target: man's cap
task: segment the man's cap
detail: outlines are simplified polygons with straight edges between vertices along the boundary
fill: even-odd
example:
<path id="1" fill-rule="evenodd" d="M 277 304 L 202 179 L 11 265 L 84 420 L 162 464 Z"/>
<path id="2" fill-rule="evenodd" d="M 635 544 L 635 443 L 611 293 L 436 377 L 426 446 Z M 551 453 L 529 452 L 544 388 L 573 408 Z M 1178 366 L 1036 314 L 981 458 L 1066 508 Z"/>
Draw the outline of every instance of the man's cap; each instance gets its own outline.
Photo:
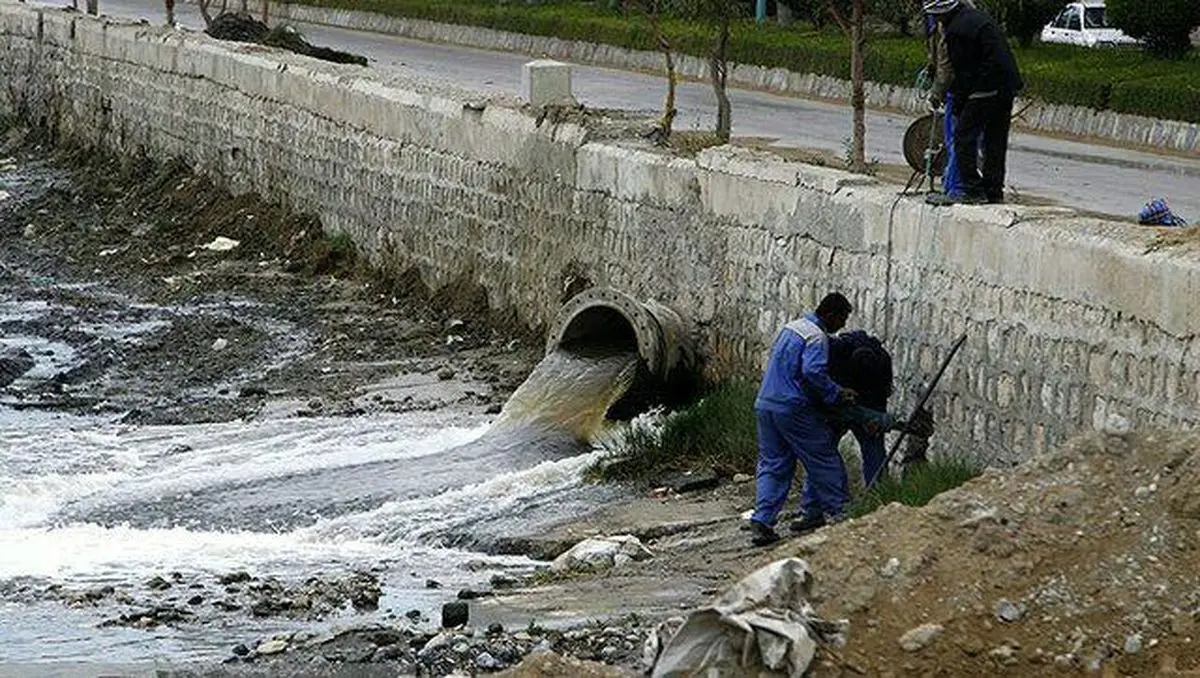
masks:
<path id="1" fill-rule="evenodd" d="M 952 11 L 960 6 L 960 0 L 928 0 L 923 6 L 923 13 L 935 15 L 944 14 Z"/>

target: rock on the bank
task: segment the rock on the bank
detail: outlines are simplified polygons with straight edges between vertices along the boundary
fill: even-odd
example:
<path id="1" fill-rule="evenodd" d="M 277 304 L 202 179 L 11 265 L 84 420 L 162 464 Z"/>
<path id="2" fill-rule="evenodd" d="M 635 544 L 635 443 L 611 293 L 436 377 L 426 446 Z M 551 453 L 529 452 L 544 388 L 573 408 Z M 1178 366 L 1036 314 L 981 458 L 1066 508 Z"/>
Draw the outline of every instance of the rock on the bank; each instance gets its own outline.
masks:
<path id="1" fill-rule="evenodd" d="M 35 366 L 35 359 L 23 348 L 7 348 L 0 351 L 0 388 L 8 386 Z"/>
<path id="2" fill-rule="evenodd" d="M 916 652 L 926 647 L 935 639 L 943 633 L 944 629 L 941 625 L 928 623 L 912 629 L 905 633 L 899 640 L 900 647 L 907 652 Z"/>
<path id="3" fill-rule="evenodd" d="M 555 572 L 598 570 L 606 569 L 633 561 L 640 561 L 652 557 L 652 552 L 642 544 L 640 540 L 631 535 L 617 535 L 615 536 L 590 538 L 580 542 L 566 552 L 557 557 L 551 564 L 551 570 Z"/>
<path id="4" fill-rule="evenodd" d="M 626 669 L 563 656 L 553 652 L 538 652 L 530 655 L 518 665 L 506 671 L 496 674 L 497 678 L 543 678 L 551 676 L 571 676 L 575 678 L 633 678 L 639 675 Z"/>

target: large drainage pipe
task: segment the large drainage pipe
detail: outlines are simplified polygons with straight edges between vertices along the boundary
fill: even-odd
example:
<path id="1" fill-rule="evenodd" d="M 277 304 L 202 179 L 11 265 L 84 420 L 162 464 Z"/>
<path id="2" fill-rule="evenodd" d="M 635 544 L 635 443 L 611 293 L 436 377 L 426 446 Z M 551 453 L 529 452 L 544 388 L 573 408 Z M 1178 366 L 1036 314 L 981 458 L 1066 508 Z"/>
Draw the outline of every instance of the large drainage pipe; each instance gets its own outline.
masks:
<path id="1" fill-rule="evenodd" d="M 547 338 L 546 353 L 577 344 L 629 345 L 636 348 L 648 375 L 662 387 L 691 380 L 696 369 L 694 341 L 681 316 L 672 309 L 655 301 L 638 301 L 623 292 L 608 287 L 593 287 L 574 296 L 560 309 Z"/>

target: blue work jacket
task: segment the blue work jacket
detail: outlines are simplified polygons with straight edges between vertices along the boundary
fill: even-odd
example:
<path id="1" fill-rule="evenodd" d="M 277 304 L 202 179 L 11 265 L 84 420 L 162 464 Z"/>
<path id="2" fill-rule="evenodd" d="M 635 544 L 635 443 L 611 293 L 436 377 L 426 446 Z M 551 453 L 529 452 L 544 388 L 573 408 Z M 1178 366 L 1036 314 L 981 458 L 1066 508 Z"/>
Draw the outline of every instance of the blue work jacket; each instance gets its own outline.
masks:
<path id="1" fill-rule="evenodd" d="M 755 403 L 755 409 L 785 414 L 814 405 L 832 405 L 838 399 L 839 387 L 828 375 L 829 343 L 828 335 L 815 314 L 810 313 L 782 327 L 775 339 Z"/>

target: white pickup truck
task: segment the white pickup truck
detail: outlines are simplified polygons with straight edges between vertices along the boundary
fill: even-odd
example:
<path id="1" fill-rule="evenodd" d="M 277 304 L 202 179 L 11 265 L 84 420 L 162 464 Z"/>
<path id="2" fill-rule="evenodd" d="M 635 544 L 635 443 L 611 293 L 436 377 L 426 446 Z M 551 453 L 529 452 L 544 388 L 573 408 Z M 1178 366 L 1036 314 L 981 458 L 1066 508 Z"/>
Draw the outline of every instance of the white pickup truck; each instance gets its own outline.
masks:
<path id="1" fill-rule="evenodd" d="M 1105 7 L 1103 0 L 1083 0 L 1085 1 L 1068 3 L 1052 22 L 1044 27 L 1041 36 L 1041 42 L 1069 44 L 1086 47 L 1110 47 L 1136 45 L 1140 42 L 1108 24 Z"/>

